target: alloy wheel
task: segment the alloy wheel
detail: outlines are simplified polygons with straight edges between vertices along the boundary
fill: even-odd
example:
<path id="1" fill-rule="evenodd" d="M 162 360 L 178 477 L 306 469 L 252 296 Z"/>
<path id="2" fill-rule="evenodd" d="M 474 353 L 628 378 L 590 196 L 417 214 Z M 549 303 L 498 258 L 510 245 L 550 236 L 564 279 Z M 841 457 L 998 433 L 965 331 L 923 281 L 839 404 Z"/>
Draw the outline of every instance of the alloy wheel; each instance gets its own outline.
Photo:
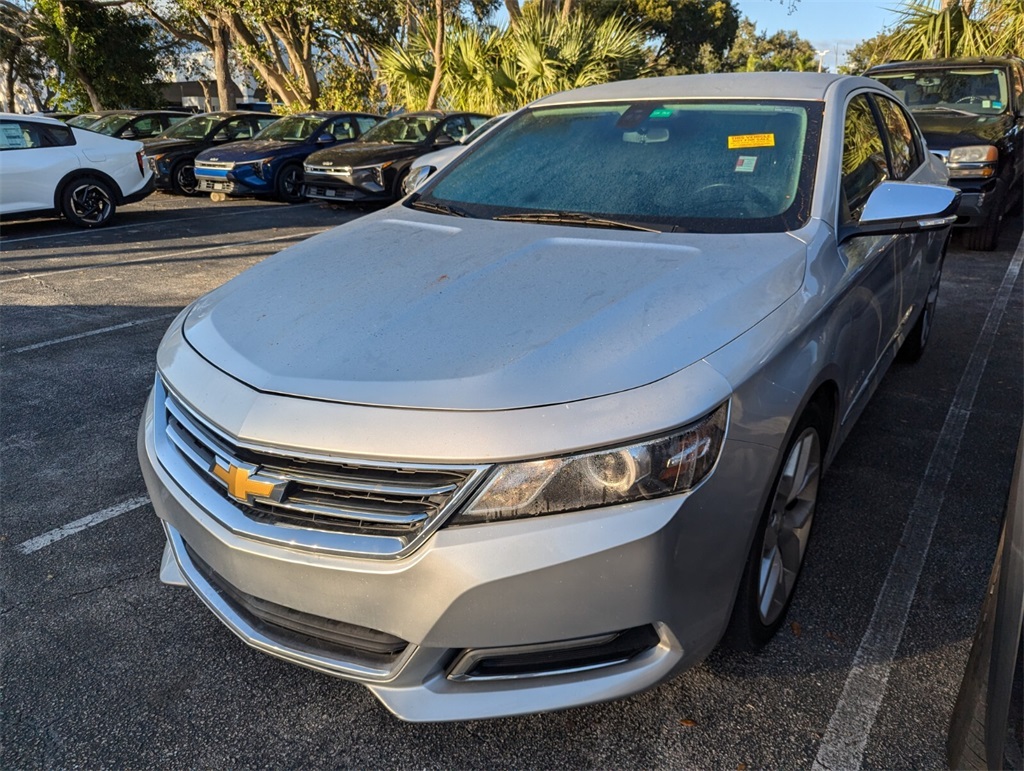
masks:
<path id="1" fill-rule="evenodd" d="M 113 207 L 109 192 L 101 186 L 90 183 L 85 183 L 74 188 L 70 195 L 70 205 L 74 214 L 86 224 L 95 225 L 101 224 L 108 219 L 112 212 Z"/>
<path id="2" fill-rule="evenodd" d="M 819 436 L 816 428 L 808 427 L 799 436 L 790 449 L 782 468 L 764 532 L 758 578 L 758 610 L 762 624 L 770 625 L 776 621 L 786 606 L 794 588 L 804 556 L 814 514 L 821 470 L 821 453 Z"/>

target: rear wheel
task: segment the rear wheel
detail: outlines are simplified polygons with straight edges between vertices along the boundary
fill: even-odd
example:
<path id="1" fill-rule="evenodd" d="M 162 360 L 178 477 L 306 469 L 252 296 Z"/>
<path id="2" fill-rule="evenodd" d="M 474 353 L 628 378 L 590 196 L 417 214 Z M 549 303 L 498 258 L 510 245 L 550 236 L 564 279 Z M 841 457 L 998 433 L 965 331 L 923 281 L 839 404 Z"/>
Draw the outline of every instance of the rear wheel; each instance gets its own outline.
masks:
<path id="1" fill-rule="evenodd" d="M 783 454 L 783 461 L 775 479 L 769 500 L 755 535 L 728 630 L 723 642 L 734 649 L 752 651 L 763 647 L 782 625 L 793 596 L 806 551 L 815 512 L 827 434 L 825 418 L 819 405 L 811 403 L 802 415 Z"/>
<path id="2" fill-rule="evenodd" d="M 66 185 L 61 195 L 61 212 L 75 226 L 88 228 L 105 226 L 116 211 L 115 197 L 108 183 L 95 177 L 82 177 L 72 181 Z"/>
<path id="3" fill-rule="evenodd" d="M 276 194 L 279 200 L 289 203 L 297 203 L 302 201 L 304 197 L 302 193 L 303 183 L 303 175 L 301 167 L 297 164 L 291 163 L 283 166 L 276 175 L 275 186 Z"/>
<path id="4" fill-rule="evenodd" d="M 192 161 L 181 161 L 172 168 L 171 179 L 173 189 L 176 193 L 188 196 L 192 196 L 198 194 L 198 183 L 195 174 L 195 168 Z"/>

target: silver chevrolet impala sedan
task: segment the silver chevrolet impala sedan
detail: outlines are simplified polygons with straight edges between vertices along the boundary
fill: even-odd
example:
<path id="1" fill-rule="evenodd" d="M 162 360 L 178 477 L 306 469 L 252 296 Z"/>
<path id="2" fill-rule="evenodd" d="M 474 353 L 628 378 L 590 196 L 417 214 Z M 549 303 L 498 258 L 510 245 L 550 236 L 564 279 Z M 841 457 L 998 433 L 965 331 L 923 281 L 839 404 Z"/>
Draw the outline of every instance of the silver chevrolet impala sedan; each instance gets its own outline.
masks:
<path id="1" fill-rule="evenodd" d="M 784 621 L 809 542 L 822 475 L 894 357 L 917 358 L 928 341 L 957 194 L 905 108 L 873 80 L 822 74 L 775 73 L 675 77 L 609 84 L 550 96 L 522 109 L 405 201 L 291 247 L 193 303 L 174 321 L 158 350 L 157 375 L 140 430 L 138 455 L 166 537 L 160 578 L 191 589 L 243 641 L 276 657 L 364 684 L 398 717 L 414 721 L 458 720 L 556 709 L 626 696 L 699 662 L 720 640 L 748 650 L 765 644 Z"/>

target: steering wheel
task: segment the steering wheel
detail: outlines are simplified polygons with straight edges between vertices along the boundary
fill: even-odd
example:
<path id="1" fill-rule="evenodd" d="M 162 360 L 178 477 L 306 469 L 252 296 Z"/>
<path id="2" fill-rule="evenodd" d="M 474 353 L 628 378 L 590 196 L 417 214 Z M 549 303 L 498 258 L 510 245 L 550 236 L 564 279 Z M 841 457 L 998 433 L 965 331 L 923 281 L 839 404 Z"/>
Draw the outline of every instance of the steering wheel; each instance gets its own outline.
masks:
<path id="1" fill-rule="evenodd" d="M 754 218 L 771 216 L 778 212 L 778 206 L 769 196 L 752 186 L 742 183 L 732 182 L 713 183 L 697 189 L 694 193 L 694 199 L 700 203 L 712 204 L 718 207 L 730 207 L 740 216 L 746 218 Z"/>

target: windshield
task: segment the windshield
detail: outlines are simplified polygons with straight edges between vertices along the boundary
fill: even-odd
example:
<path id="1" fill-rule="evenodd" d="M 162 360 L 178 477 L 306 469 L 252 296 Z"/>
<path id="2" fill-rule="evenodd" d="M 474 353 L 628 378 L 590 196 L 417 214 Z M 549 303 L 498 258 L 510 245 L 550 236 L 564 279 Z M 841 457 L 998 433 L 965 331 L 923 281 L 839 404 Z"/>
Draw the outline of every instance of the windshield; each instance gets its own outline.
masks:
<path id="1" fill-rule="evenodd" d="M 186 139 L 203 139 L 221 122 L 222 118 L 215 115 L 198 115 L 187 119 L 169 128 L 161 134 L 159 138 Z"/>
<path id="2" fill-rule="evenodd" d="M 474 142 L 509 117 L 509 113 L 505 113 L 489 119 L 461 140 L 461 144 L 468 145 Z"/>
<path id="3" fill-rule="evenodd" d="M 307 140 L 324 122 L 324 118 L 295 115 L 280 119 L 258 133 L 254 138 L 258 140 L 274 140 L 300 142 Z"/>
<path id="4" fill-rule="evenodd" d="M 591 103 L 521 111 L 476 143 L 475 148 L 442 173 L 412 205 L 443 207 L 468 216 L 508 219 L 573 219 L 576 224 L 600 226 L 645 226 L 660 230 L 708 232 L 762 232 L 794 229 L 806 223 L 809 212 L 822 107 L 820 102 L 716 101 Z"/>
<path id="5" fill-rule="evenodd" d="M 872 77 L 887 86 L 897 94 L 904 103 L 914 111 L 954 111 L 966 114 L 999 114 L 1006 110 L 1009 102 L 1006 75 L 1003 70 L 986 67 L 970 68 L 959 68 L 945 70 L 932 68 L 873 74 Z"/>
<path id="6" fill-rule="evenodd" d="M 404 144 L 415 144 L 425 141 L 430 132 L 438 122 L 439 118 L 435 116 L 409 115 L 399 115 L 383 121 L 372 128 L 362 136 L 361 141 Z"/>
<path id="7" fill-rule="evenodd" d="M 119 131 L 133 116 L 130 114 L 117 114 L 105 116 L 89 126 L 90 130 L 99 133 L 107 135 L 113 135 Z"/>
<path id="8" fill-rule="evenodd" d="M 67 125 L 77 128 L 85 128 L 102 117 L 96 114 L 82 114 L 72 118 L 67 121 Z"/>

